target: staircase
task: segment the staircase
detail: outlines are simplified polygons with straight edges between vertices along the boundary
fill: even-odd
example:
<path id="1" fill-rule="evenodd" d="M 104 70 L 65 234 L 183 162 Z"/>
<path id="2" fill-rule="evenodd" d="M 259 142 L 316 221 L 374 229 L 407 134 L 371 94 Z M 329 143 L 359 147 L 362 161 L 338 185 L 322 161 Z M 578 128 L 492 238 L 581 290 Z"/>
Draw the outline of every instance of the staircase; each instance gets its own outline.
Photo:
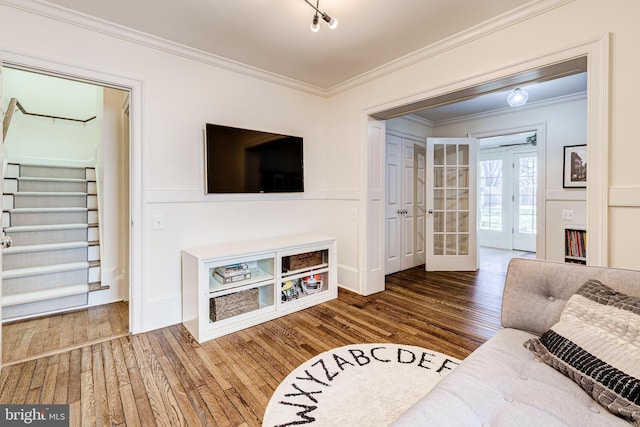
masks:
<path id="1" fill-rule="evenodd" d="M 98 201 L 95 168 L 32 165 L 11 163 L 7 165 L 4 178 L 3 221 L 3 232 L 14 241 L 11 247 L 2 249 L 2 320 L 30 317 L 49 312 L 55 312 L 87 305 L 89 291 L 100 289 L 100 267 L 98 221 Z"/>

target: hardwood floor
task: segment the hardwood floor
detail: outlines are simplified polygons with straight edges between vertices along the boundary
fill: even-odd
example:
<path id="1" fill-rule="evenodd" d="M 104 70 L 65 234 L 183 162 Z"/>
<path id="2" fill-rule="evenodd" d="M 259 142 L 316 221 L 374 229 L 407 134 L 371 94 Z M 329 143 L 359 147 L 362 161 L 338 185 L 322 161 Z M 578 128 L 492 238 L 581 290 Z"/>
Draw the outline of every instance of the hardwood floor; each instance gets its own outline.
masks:
<path id="1" fill-rule="evenodd" d="M 503 269 L 482 267 L 477 273 L 456 272 L 428 273 L 419 267 L 387 276 L 387 291 L 366 297 L 341 289 L 338 299 L 198 345 L 180 324 L 133 336 L 129 335 L 5 367 L 0 374 L 0 403 L 69 403 L 72 426 L 102 425 L 219 426 L 260 426 L 263 414 L 272 393 L 283 378 L 297 365 L 317 354 L 335 347 L 355 343 L 393 342 L 421 346 L 462 359 L 500 329 L 500 307 L 504 276 Z"/>
<path id="2" fill-rule="evenodd" d="M 119 302 L 63 313 L 24 320 L 9 322 L 2 325 L 2 361 L 5 366 L 11 364 L 57 353 L 79 347 L 92 344 L 128 334 L 128 302 Z"/>

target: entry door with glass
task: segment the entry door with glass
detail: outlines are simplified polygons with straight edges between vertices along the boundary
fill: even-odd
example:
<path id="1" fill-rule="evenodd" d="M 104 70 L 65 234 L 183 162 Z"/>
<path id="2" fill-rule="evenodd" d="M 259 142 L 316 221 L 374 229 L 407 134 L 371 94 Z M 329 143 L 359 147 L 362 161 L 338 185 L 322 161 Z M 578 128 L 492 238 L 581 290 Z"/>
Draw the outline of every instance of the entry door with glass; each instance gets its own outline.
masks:
<path id="1" fill-rule="evenodd" d="M 426 271 L 477 271 L 476 206 L 477 140 L 473 138 L 427 138 L 427 199 L 426 259 L 425 265 Z"/>
<path id="2" fill-rule="evenodd" d="M 512 246 L 514 250 L 518 250 L 536 252 L 536 236 L 537 208 L 536 204 L 537 188 L 537 157 L 535 152 L 516 154 L 513 157 L 514 175 L 514 186 L 513 239 Z"/>
<path id="3" fill-rule="evenodd" d="M 536 204 L 537 190 L 537 155 L 535 151 L 524 152 L 520 149 L 509 149 L 505 150 L 482 150 L 480 154 L 479 169 L 479 213 L 480 217 L 478 234 L 480 246 L 536 252 L 536 234 L 537 208 Z"/>

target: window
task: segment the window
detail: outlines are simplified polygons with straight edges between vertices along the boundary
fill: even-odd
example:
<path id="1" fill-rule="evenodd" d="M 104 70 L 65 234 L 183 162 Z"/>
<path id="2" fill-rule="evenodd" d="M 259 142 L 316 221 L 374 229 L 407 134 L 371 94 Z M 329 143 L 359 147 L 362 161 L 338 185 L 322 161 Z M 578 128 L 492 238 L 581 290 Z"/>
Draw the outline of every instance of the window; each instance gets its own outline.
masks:
<path id="1" fill-rule="evenodd" d="M 518 229 L 520 233 L 532 234 L 536 234 L 536 200 L 537 178 L 537 159 L 534 155 L 530 157 L 519 157 L 519 165 L 518 208 Z"/>
<path id="2" fill-rule="evenodd" d="M 503 227 L 502 218 L 503 176 L 503 164 L 502 160 L 485 160 L 479 162 L 480 176 L 480 229 L 502 231 Z"/>

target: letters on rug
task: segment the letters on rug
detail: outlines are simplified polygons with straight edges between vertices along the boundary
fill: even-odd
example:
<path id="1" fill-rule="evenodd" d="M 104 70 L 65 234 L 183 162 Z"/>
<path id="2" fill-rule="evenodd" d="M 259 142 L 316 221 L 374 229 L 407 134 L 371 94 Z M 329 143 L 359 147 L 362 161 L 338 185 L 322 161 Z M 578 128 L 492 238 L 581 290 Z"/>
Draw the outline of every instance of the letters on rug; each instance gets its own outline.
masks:
<path id="1" fill-rule="evenodd" d="M 441 353 L 414 346 L 381 343 L 377 344 L 357 344 L 341 347 L 322 353 L 299 366 L 285 378 L 275 391 L 267 407 L 263 421 L 263 427 L 303 425 L 325 426 L 348 425 L 386 426 L 423 396 L 442 378 L 454 369 L 459 364 L 459 360 Z"/>

